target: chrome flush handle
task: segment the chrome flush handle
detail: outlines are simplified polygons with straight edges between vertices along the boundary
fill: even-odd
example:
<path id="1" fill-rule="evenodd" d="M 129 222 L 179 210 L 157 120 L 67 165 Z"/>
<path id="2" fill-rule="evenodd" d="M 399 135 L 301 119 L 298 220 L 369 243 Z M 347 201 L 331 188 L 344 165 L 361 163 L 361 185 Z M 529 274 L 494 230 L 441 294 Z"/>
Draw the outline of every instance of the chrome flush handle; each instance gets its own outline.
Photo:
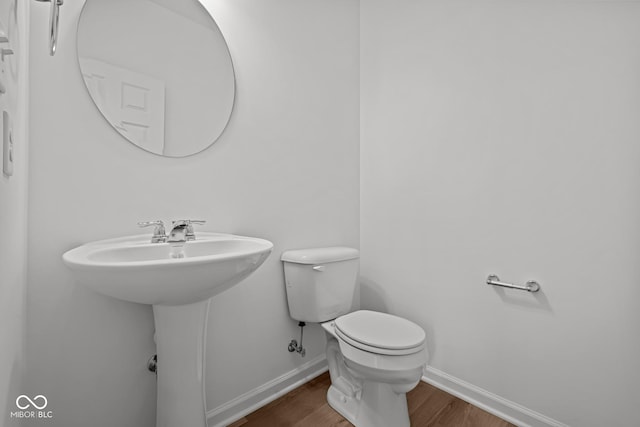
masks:
<path id="1" fill-rule="evenodd" d="M 138 222 L 138 227 L 144 227 L 155 226 L 153 235 L 150 243 L 163 243 L 167 241 L 167 237 L 163 221 L 161 220 L 157 220 L 155 221 Z"/>

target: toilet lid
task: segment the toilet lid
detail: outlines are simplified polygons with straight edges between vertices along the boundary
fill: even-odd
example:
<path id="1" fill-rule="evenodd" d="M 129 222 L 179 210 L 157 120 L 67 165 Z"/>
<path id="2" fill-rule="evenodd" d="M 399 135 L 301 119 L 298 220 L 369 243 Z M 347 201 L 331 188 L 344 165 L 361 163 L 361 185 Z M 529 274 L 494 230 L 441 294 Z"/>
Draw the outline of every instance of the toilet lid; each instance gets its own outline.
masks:
<path id="1" fill-rule="evenodd" d="M 425 339 L 425 332 L 421 327 L 406 319 L 389 314 L 364 310 L 360 310 L 340 317 L 335 320 L 335 327 L 340 334 L 353 341 L 355 345 L 359 343 L 365 346 L 385 350 L 405 350 L 414 349 L 423 346 Z"/>

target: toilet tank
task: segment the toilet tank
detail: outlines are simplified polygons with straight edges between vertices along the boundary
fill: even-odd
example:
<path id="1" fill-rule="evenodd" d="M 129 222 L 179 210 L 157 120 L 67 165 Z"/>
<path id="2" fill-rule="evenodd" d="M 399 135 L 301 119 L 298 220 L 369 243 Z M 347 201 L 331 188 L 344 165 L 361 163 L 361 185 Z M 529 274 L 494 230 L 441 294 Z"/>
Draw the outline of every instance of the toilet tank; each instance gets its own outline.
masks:
<path id="1" fill-rule="evenodd" d="M 327 247 L 285 251 L 281 258 L 284 264 L 285 284 L 290 316 L 297 321 L 312 322 L 324 322 L 338 317 L 349 312 L 353 302 L 357 282 L 359 253 L 357 249 L 346 247 Z"/>

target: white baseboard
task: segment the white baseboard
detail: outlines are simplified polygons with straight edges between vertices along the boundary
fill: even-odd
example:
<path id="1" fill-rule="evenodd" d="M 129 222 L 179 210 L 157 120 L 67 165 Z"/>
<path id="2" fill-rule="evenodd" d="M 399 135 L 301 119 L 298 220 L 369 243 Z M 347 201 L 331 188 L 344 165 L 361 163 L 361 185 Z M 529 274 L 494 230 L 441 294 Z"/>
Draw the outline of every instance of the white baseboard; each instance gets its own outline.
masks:
<path id="1" fill-rule="evenodd" d="M 474 405 L 519 427 L 570 427 L 565 424 L 487 391 L 481 388 L 429 366 L 421 380 Z M 207 412 L 207 423 L 209 427 L 224 427 L 236 421 L 325 372 L 328 368 L 325 355 L 322 354 L 295 369 L 236 398 Z"/>
<path id="2" fill-rule="evenodd" d="M 209 427 L 224 427 L 232 423 L 314 378 L 327 371 L 328 367 L 325 354 L 322 354 L 295 369 L 244 394 L 234 399 L 207 412 L 207 423 Z"/>
<path id="3" fill-rule="evenodd" d="M 442 390 L 507 421 L 520 427 L 570 427 L 565 424 L 552 419 L 546 416 L 503 398 L 432 367 L 428 366 L 422 380 Z"/>

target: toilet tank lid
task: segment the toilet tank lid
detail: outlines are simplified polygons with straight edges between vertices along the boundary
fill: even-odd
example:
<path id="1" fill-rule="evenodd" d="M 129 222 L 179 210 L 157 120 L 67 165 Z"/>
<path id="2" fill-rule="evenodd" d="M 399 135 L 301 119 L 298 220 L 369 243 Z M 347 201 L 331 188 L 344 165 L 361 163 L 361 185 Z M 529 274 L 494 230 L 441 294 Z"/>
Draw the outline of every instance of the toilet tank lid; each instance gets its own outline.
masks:
<path id="1" fill-rule="evenodd" d="M 283 252 L 281 259 L 282 261 L 302 264 L 317 264 L 342 261 L 359 258 L 359 250 L 352 248 L 339 246 L 337 247 L 311 248 L 307 249 L 290 250 Z"/>

